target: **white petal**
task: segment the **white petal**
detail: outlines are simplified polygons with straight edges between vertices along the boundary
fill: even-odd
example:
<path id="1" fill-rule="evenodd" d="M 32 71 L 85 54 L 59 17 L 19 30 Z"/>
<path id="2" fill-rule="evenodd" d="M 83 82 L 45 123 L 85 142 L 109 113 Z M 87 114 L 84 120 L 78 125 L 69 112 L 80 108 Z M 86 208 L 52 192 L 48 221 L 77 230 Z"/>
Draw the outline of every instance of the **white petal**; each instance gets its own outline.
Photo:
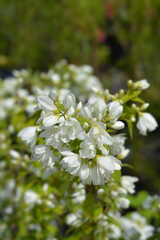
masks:
<path id="1" fill-rule="evenodd" d="M 95 167 L 91 170 L 91 177 L 94 185 L 99 185 L 100 184 L 100 180 L 99 171 L 97 166 L 93 166 Z"/>
<path id="2" fill-rule="evenodd" d="M 116 121 L 112 126 L 112 128 L 116 129 L 117 130 L 123 129 L 125 125 L 124 124 L 124 123 L 120 121 Z"/>
<path id="3" fill-rule="evenodd" d="M 80 177 L 82 181 L 88 178 L 89 174 L 89 169 L 88 165 L 87 165 L 84 163 L 83 163 L 80 169 L 79 173 L 79 177 Z"/>
<path id="4" fill-rule="evenodd" d="M 113 171 L 115 169 L 112 159 L 111 160 L 109 156 L 105 156 L 107 157 L 99 157 L 98 160 L 98 164 L 103 167 L 109 171 Z"/>
<path id="5" fill-rule="evenodd" d="M 36 131 L 37 127 L 26 127 L 24 128 L 18 133 L 18 137 L 22 139 L 22 141 L 24 141 L 26 145 L 34 146 L 34 145 L 36 141 L 37 135 Z"/>
<path id="6" fill-rule="evenodd" d="M 43 123 L 45 127 L 48 127 L 52 126 L 58 122 L 58 117 L 53 115 L 48 115 L 50 116 L 45 116 L 43 119 Z"/>
<path id="7" fill-rule="evenodd" d="M 36 99 L 38 99 L 38 103 L 39 103 L 41 108 L 45 110 L 49 110 L 52 111 L 57 109 L 53 102 L 49 97 L 45 96 L 40 96 Z"/>

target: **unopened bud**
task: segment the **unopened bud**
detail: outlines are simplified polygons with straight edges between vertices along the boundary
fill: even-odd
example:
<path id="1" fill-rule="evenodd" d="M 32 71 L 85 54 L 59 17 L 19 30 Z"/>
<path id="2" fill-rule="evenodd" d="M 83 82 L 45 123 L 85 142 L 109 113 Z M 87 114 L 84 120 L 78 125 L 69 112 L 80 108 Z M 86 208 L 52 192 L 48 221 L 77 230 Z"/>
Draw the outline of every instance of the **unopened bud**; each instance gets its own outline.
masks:
<path id="1" fill-rule="evenodd" d="M 129 119 L 133 122 L 137 121 L 135 120 L 137 119 L 133 116 Z"/>
<path id="2" fill-rule="evenodd" d="M 124 94 L 124 90 L 122 88 L 119 92 L 120 96 L 123 96 Z"/>
<path id="3" fill-rule="evenodd" d="M 123 104 L 123 100 L 121 99 L 120 98 L 119 103 L 122 105 Z"/>
<path id="4" fill-rule="evenodd" d="M 136 104 L 133 103 L 131 106 L 133 110 L 137 110 L 137 108 Z"/>
<path id="5" fill-rule="evenodd" d="M 96 87 L 92 87 L 92 91 L 96 93 L 96 94 L 101 96 L 102 95 L 101 91 L 97 88 Z"/>
<path id="6" fill-rule="evenodd" d="M 82 108 L 82 102 L 79 102 L 76 108 L 76 112 L 79 112 Z"/>
<path id="7" fill-rule="evenodd" d="M 109 95 L 109 90 L 107 88 L 104 93 L 104 94 L 107 98 Z"/>
<path id="8" fill-rule="evenodd" d="M 133 81 L 132 80 L 128 80 L 128 82 L 127 83 L 129 88 L 133 85 Z"/>
<path id="9" fill-rule="evenodd" d="M 90 125 L 86 122 L 84 122 L 83 126 L 84 128 L 88 128 L 89 126 Z"/>
<path id="10" fill-rule="evenodd" d="M 144 103 L 141 107 L 140 109 L 143 111 L 147 109 L 149 107 L 149 103 Z"/>

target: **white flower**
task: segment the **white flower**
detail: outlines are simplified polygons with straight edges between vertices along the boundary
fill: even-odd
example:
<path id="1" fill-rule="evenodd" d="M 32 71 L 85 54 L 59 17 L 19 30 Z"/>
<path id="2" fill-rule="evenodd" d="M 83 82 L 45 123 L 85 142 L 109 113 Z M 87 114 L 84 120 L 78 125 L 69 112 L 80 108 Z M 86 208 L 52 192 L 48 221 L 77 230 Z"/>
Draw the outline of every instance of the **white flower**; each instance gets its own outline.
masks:
<path id="1" fill-rule="evenodd" d="M 134 87 L 139 90 L 143 90 L 147 89 L 150 85 L 147 81 L 148 80 L 145 79 L 138 81 L 134 83 Z"/>
<path id="2" fill-rule="evenodd" d="M 97 165 L 95 165 L 91 171 L 91 178 L 93 182 L 94 185 L 104 185 L 106 179 L 108 180 L 110 179 L 110 175 L 116 170 L 120 170 L 121 168 L 120 164 L 122 163 L 117 159 L 114 157 L 110 155 L 107 156 L 101 156 L 97 157 Z"/>
<path id="3" fill-rule="evenodd" d="M 20 157 L 20 156 L 19 152 L 15 151 L 17 150 L 11 149 L 9 152 L 9 153 L 11 156 L 12 157 L 15 159 L 21 158 Z"/>
<path id="4" fill-rule="evenodd" d="M 114 224 L 111 223 L 108 219 L 106 215 L 102 214 L 100 214 L 98 218 L 99 218 L 98 221 L 97 227 L 95 231 L 97 234 L 98 235 L 103 236 L 103 240 L 118 239 L 121 237 L 121 231 L 119 227 Z"/>
<path id="5" fill-rule="evenodd" d="M 154 117 L 149 113 L 145 113 L 147 112 L 143 113 L 140 113 L 139 120 L 137 124 L 137 127 L 142 135 L 147 135 L 147 131 L 151 131 L 155 130 L 158 126 L 158 125 Z"/>
<path id="6" fill-rule="evenodd" d="M 89 104 L 85 106 L 81 109 L 80 114 L 86 119 L 90 119 L 92 115 L 92 108 Z"/>
<path id="7" fill-rule="evenodd" d="M 32 160 L 35 160 L 40 159 L 39 161 L 42 165 L 44 167 L 48 167 L 53 168 L 54 164 L 57 159 L 54 154 L 52 150 L 50 150 L 50 147 L 46 145 L 41 145 L 43 144 L 35 146 L 32 148 L 31 148 L 33 155 Z"/>
<path id="8" fill-rule="evenodd" d="M 66 169 L 66 171 L 70 173 L 71 175 L 75 176 L 79 176 L 83 183 L 84 182 L 88 182 L 87 178 L 88 180 L 90 170 L 88 166 L 83 162 L 82 161 L 79 155 L 68 151 L 64 151 L 66 152 L 61 152 L 61 154 L 65 156 L 62 160 L 61 163 L 62 167 Z"/>
<path id="9" fill-rule="evenodd" d="M 15 100 L 12 98 L 6 98 L 6 99 L 1 102 L 1 103 L 4 108 L 5 109 L 10 110 L 14 108 L 14 106 Z"/>
<path id="10" fill-rule="evenodd" d="M 89 65 L 83 65 L 80 67 L 80 71 L 81 70 L 84 72 L 89 74 L 93 72 L 93 68 Z"/>
<path id="11" fill-rule="evenodd" d="M 80 212 L 75 212 L 77 213 L 71 213 L 67 215 L 66 219 L 66 223 L 69 225 L 71 225 L 75 227 L 79 227 L 81 224 L 81 219 L 80 221 L 81 216 Z"/>
<path id="12" fill-rule="evenodd" d="M 68 109 L 75 104 L 75 98 L 74 94 L 67 94 L 62 101 L 63 106 L 67 109 Z"/>
<path id="13" fill-rule="evenodd" d="M 79 151 L 80 155 L 82 158 L 86 158 L 91 159 L 95 157 L 96 153 L 95 145 L 94 144 L 92 139 L 87 136 L 86 135 L 84 142 L 81 143 L 80 146 L 81 149 Z"/>
<path id="14" fill-rule="evenodd" d="M 26 106 L 26 111 L 29 115 L 33 115 L 35 113 L 35 109 L 36 105 L 35 103 L 31 103 Z"/>
<path id="15" fill-rule="evenodd" d="M 127 157 L 130 152 L 130 149 L 123 149 L 121 153 L 119 154 L 118 154 L 117 158 L 121 160 Z"/>
<path id="16" fill-rule="evenodd" d="M 36 192 L 35 194 L 35 192 L 31 190 L 27 190 L 24 195 L 24 199 L 25 203 L 30 204 L 34 204 L 37 202 L 38 196 Z"/>
<path id="17" fill-rule="evenodd" d="M 127 198 L 123 197 L 122 197 L 115 199 L 115 202 L 117 206 L 117 207 L 125 209 L 129 208 L 130 202 Z"/>
<path id="18" fill-rule="evenodd" d="M 111 125 L 112 128 L 116 130 L 118 130 L 123 129 L 125 125 L 124 124 L 122 121 L 117 121 Z"/>
<path id="19" fill-rule="evenodd" d="M 59 150 L 61 150 L 63 143 L 61 139 L 60 133 L 60 129 L 59 126 L 51 126 L 53 127 L 48 127 L 44 129 L 44 131 L 40 133 L 40 138 L 45 138 L 45 141 L 47 145 L 51 145 L 55 148 Z"/>
<path id="20" fill-rule="evenodd" d="M 38 104 L 39 108 L 37 108 L 38 110 L 41 109 L 45 111 L 52 111 L 57 110 L 57 108 L 52 100 L 52 99 L 47 96 L 42 96 L 44 95 L 40 96 L 37 98 L 38 102 Z"/>
<path id="21" fill-rule="evenodd" d="M 113 141 L 111 136 L 106 132 L 106 128 L 104 124 L 103 123 L 94 121 L 91 128 L 88 133 L 87 136 L 90 137 L 100 150 L 102 150 L 104 144 L 105 145 L 112 145 Z"/>
<path id="22" fill-rule="evenodd" d="M 140 213 L 134 212 L 131 215 L 131 220 L 134 222 L 135 226 L 140 233 L 141 235 L 140 240 L 145 240 L 149 238 L 151 236 L 152 236 L 154 229 L 154 227 L 150 225 L 147 225 L 146 219 L 139 214 Z"/>
<path id="23" fill-rule="evenodd" d="M 66 169 L 66 171 L 68 171 L 71 175 L 76 176 L 81 166 L 81 159 L 79 155 L 71 152 L 69 151 L 65 151 L 60 153 L 65 156 L 61 161 L 61 163 L 62 167 Z"/>
<path id="24" fill-rule="evenodd" d="M 77 154 L 73 153 L 69 151 L 65 151 L 60 153 L 65 156 L 62 160 L 61 163 L 62 167 L 66 169 L 67 172 L 74 176 L 79 176 L 83 183 L 87 184 L 91 184 L 92 181 L 94 185 L 104 185 L 105 181 L 109 179 L 111 174 L 116 170 L 120 170 L 121 168 L 120 166 L 121 162 L 113 156 L 97 157 L 97 159 L 92 168 L 91 165 L 93 165 L 89 163 L 93 163 L 92 161 L 87 163 Z"/>
<path id="25" fill-rule="evenodd" d="M 3 109 L 1 105 L 0 107 L 0 120 L 4 120 L 7 116 L 7 114 L 6 110 Z"/>
<path id="26" fill-rule="evenodd" d="M 28 96 L 28 91 L 27 90 L 22 88 L 23 89 L 19 89 L 17 90 L 17 94 L 20 98 L 24 98 Z"/>
<path id="27" fill-rule="evenodd" d="M 38 119 L 37 123 L 40 123 L 43 119 L 43 123 L 45 127 L 49 127 L 55 125 L 57 123 L 63 122 L 64 121 L 64 117 L 60 115 L 55 113 L 56 112 L 58 112 L 57 108 L 54 103 L 52 99 L 47 96 L 40 96 L 36 99 L 38 99 L 38 108 L 37 106 L 36 110 L 42 109 L 44 111 L 42 116 Z"/>
<path id="28" fill-rule="evenodd" d="M 109 151 L 111 155 L 118 155 L 120 154 L 124 151 L 125 147 L 124 149 L 124 145 L 126 138 L 127 137 L 123 134 L 118 134 L 112 137 L 113 144 L 110 146 L 109 147 Z"/>
<path id="29" fill-rule="evenodd" d="M 118 121 L 116 120 L 122 115 L 123 111 L 123 107 L 119 102 L 115 101 L 112 102 L 108 104 L 106 109 L 108 113 L 108 119 L 112 122 Z"/>
<path id="30" fill-rule="evenodd" d="M 65 143 L 70 142 L 68 141 L 75 140 L 77 137 L 77 139 L 84 140 L 85 136 L 86 135 L 84 130 L 79 123 L 75 118 L 70 118 L 68 119 L 61 124 L 59 126 L 59 130 L 60 128 L 59 132 L 61 140 Z"/>
<path id="31" fill-rule="evenodd" d="M 106 104 L 104 100 L 97 96 L 93 96 L 89 98 L 88 102 L 91 107 L 92 107 L 92 111 L 94 116 L 92 117 L 98 117 L 99 113 L 103 114 L 102 113 L 106 107 Z"/>
<path id="32" fill-rule="evenodd" d="M 60 76 L 59 74 L 55 73 L 54 72 L 51 76 L 51 79 L 53 83 L 57 84 L 61 81 Z"/>
<path id="33" fill-rule="evenodd" d="M 126 190 L 126 193 L 130 193 L 131 194 L 135 193 L 135 182 L 139 181 L 138 180 L 138 179 L 137 177 L 127 176 L 122 176 L 121 179 L 121 183 L 122 187 Z"/>
<path id="34" fill-rule="evenodd" d="M 86 197 L 86 192 L 83 184 L 79 183 L 81 184 L 74 183 L 73 186 L 75 192 L 72 194 L 72 200 L 75 204 L 79 203 L 83 203 L 81 202 L 85 201 Z"/>
<path id="35" fill-rule="evenodd" d="M 34 146 L 37 138 L 37 131 L 36 133 L 37 127 L 32 127 L 31 125 L 30 127 L 26 127 L 21 130 L 18 134 L 18 137 L 22 139 L 26 145 L 30 145 L 31 147 Z"/>
<path id="36" fill-rule="evenodd" d="M 146 223 L 146 219 L 139 214 L 140 213 L 134 212 L 131 215 L 130 219 L 123 217 L 122 216 L 119 220 L 119 222 L 123 229 L 124 233 L 124 239 L 127 240 L 137 239 L 140 240 L 145 240 L 152 236 L 153 235 L 154 227 Z"/>
<path id="37" fill-rule="evenodd" d="M 146 209 L 151 209 L 157 211 L 157 208 L 159 207 L 160 209 L 160 205 L 158 206 L 157 205 L 158 201 L 160 203 L 160 196 L 156 195 L 152 196 L 148 195 L 150 196 L 146 196 L 148 197 L 144 200 L 143 204 L 143 208 Z"/>

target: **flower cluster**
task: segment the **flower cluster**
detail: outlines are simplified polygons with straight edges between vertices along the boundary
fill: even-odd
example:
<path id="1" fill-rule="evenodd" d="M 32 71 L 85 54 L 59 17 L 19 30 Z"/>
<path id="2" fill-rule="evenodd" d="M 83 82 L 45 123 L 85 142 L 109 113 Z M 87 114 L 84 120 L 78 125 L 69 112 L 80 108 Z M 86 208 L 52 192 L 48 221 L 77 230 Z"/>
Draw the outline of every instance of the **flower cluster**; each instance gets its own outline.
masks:
<path id="1" fill-rule="evenodd" d="M 131 104 L 129 114 L 123 111 L 123 106 L 129 99 L 127 94 L 131 95 L 130 91 L 133 91 L 133 96 L 135 95 L 134 91 L 142 90 L 148 87 L 149 85 L 146 80 L 142 80 L 133 84 L 132 81 L 128 83 L 130 92 L 125 95 L 123 90 L 117 95 L 111 95 L 108 90 L 102 91 L 94 89 L 95 94 L 89 97 L 88 101 L 84 104 L 81 102 L 77 103 L 75 95 L 64 89 L 58 91 L 54 89 L 44 93 L 42 92 L 37 98 L 37 102 L 38 106 L 34 109 L 41 112 L 40 117 L 37 122 L 38 126 L 36 127 L 29 127 L 21 131 L 19 135 L 26 143 L 32 147 L 33 158 L 34 160 L 39 159 L 43 166 L 44 167 L 52 169 L 59 164 L 61 167 L 74 176 L 79 176 L 82 182 L 87 184 L 104 185 L 106 180 L 109 180 L 112 173 L 117 170 L 121 169 L 121 160 L 128 155 L 129 150 L 124 147 L 126 137 L 122 134 L 117 134 L 117 130 L 123 129 L 125 125 L 120 119 L 133 122 L 128 119 L 132 115 L 131 119 L 135 118 L 137 112 L 140 116 L 137 126 L 141 133 L 145 134 L 148 128 L 152 132 L 157 126 L 156 120 L 148 113 L 144 113 L 144 117 L 150 115 L 150 120 L 141 117 L 141 111 L 145 109 L 147 104 L 143 104 L 141 107 L 137 107 L 135 104 Z M 41 140 L 41 144 L 34 146 L 37 136 L 37 131 Z"/>
<path id="2" fill-rule="evenodd" d="M 99 80 L 93 74 L 93 70 L 90 66 L 84 65 L 79 67 L 62 61 L 54 66 L 46 73 L 34 74 L 26 70 L 14 71 L 12 76 L 0 82 L 0 117 L 1 121 L 0 148 L 0 156 L 2 160 L 0 164 L 0 177 L 1 183 L 0 192 L 0 213 L 2 220 L 0 224 L 0 238 L 7 239 L 13 238 L 12 233 L 9 229 L 13 229 L 15 239 L 26 237 L 28 239 L 35 237 L 42 239 L 57 239 L 70 236 L 75 239 L 84 239 L 83 232 L 88 240 L 92 235 L 96 239 L 125 239 L 129 240 L 133 239 L 144 240 L 153 234 L 154 229 L 150 224 L 150 219 L 159 219 L 159 196 L 143 198 L 141 202 L 142 206 L 133 205 L 138 202 L 134 201 L 135 188 L 137 177 L 121 176 L 121 168 L 123 164 L 123 160 L 129 153 L 129 149 L 124 146 L 128 135 L 124 133 L 124 127 L 128 124 L 131 137 L 134 121 L 141 134 L 146 135 L 148 131 L 153 131 L 157 126 L 157 122 L 151 114 L 145 112 L 149 104 L 145 103 L 139 96 L 141 92 L 149 87 L 149 83 L 145 79 L 137 82 L 128 81 L 128 89 L 120 91 L 113 95 L 108 90 L 104 90 Z M 125 215 L 124 209 L 130 212 L 129 206 L 142 210 L 138 212 Z M 32 152 L 32 159 L 37 161 L 30 161 L 29 145 Z M 145 213 L 146 209 L 154 212 L 149 216 Z M 16 135 L 23 140 L 27 147 L 18 139 Z"/>
<path id="3" fill-rule="evenodd" d="M 124 151 L 124 136 L 122 135 L 112 136 L 115 130 L 124 128 L 124 123 L 118 120 L 123 112 L 123 108 L 119 102 L 113 101 L 107 104 L 100 98 L 92 96 L 84 106 L 80 101 L 77 105 L 73 94 L 67 94 L 64 96 L 60 97 L 53 91 L 51 91 L 48 96 L 44 95 L 38 97 L 38 105 L 35 110 L 41 110 L 41 115 L 37 122 L 39 124 L 40 138 L 44 139 L 44 144 L 37 145 L 32 148 L 33 159 L 40 159 L 40 161 L 44 167 L 53 167 L 58 161 L 62 167 L 73 176 L 79 176 L 82 182 L 87 184 L 102 185 L 106 182 L 105 181 L 110 179 L 111 174 L 116 170 L 121 170 L 121 161 L 115 157 Z M 24 140 L 27 135 L 28 141 L 32 147 L 35 141 L 36 132 L 36 128 L 32 127 L 35 132 L 32 136 L 29 133 L 30 128 L 26 129 L 26 135 L 23 129 L 19 134 L 19 136 Z"/>

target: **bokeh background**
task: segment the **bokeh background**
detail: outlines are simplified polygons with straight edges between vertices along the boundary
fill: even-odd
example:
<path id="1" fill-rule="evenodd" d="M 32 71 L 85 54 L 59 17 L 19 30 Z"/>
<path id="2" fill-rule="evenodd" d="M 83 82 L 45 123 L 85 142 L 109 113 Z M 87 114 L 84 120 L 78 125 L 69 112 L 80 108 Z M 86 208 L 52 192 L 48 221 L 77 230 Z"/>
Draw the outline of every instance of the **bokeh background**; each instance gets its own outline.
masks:
<path id="1" fill-rule="evenodd" d="M 11 0 L 0 0 L 0 76 L 5 77 L 10 76 L 13 69 L 19 69 L 24 68 L 36 71 L 47 71 L 50 66 L 62 59 L 67 59 L 69 63 L 73 63 L 79 65 L 84 64 L 88 64 L 94 67 L 95 73 L 102 81 L 105 87 L 111 89 L 111 92 L 115 92 L 126 86 L 127 79 L 138 80 L 146 78 L 152 86 L 147 90 L 143 97 L 151 105 L 149 110 L 156 118 L 160 123 L 160 33 L 160 0 L 101 0 L 97 1 L 87 0 L 82 0 L 78 1 L 72 0 L 50 0 L 46 1 L 40 0 L 36 1 L 26 0 L 21 1 Z M 131 153 L 127 161 L 133 165 L 134 169 L 124 169 L 123 172 L 133 175 L 137 175 L 140 179 L 138 186 L 139 189 L 146 189 L 153 193 L 158 192 L 160 184 L 159 171 L 160 173 L 160 144 L 159 135 L 160 131 L 159 129 L 145 137 L 139 136 L 138 131 L 135 129 L 133 140 L 128 141 L 128 145 L 132 145 Z"/>

